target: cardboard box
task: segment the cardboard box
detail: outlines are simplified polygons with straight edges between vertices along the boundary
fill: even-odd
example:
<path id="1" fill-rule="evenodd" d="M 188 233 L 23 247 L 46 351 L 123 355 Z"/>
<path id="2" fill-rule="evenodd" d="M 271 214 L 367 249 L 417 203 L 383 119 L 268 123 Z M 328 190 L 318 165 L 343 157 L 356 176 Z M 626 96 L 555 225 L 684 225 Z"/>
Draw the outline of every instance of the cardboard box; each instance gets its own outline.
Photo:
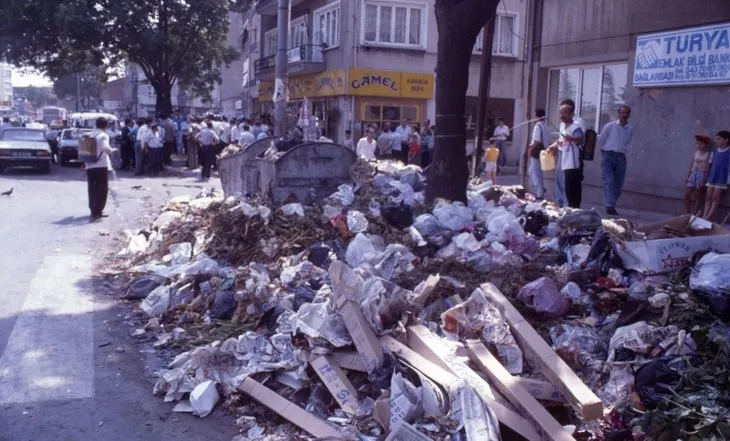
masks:
<path id="1" fill-rule="evenodd" d="M 359 408 L 359 399 L 357 391 L 344 373 L 331 357 L 327 356 L 320 356 L 310 361 L 311 365 L 342 409 L 346 414 L 355 415 Z"/>
<path id="2" fill-rule="evenodd" d="M 500 310 L 503 316 L 507 321 L 514 336 L 531 366 L 541 372 L 560 393 L 586 421 L 603 417 L 603 406 L 601 401 L 582 381 L 575 373 L 555 352 L 542 338 L 509 301 L 492 283 L 486 283 L 480 287 L 485 294 Z"/>
<path id="3" fill-rule="evenodd" d="M 650 240 L 627 242 L 622 246 L 617 246 L 617 253 L 622 260 L 625 268 L 648 273 L 658 273 L 675 271 L 690 266 L 690 259 L 696 252 L 708 249 L 714 249 L 722 253 L 730 253 L 730 231 L 719 225 L 688 215 L 668 219 L 663 222 L 642 226 L 637 230 L 649 235 Z M 661 233 L 665 228 L 686 233 L 690 237 L 655 238 L 651 237 L 661 237 Z"/>
<path id="4" fill-rule="evenodd" d="M 282 397 L 272 390 L 249 377 L 244 380 L 239 387 L 240 391 L 250 396 L 272 410 L 279 415 L 317 438 L 333 437 L 338 438 L 342 436 L 339 430 L 328 422 L 310 413 Z"/>
<path id="5" fill-rule="evenodd" d="M 339 309 L 346 326 L 359 353 L 364 359 L 366 363 L 366 368 L 369 373 L 384 362 L 384 356 L 382 347 L 378 339 L 370 325 L 365 318 L 359 305 L 351 301 L 345 301 Z"/>
<path id="6" fill-rule="evenodd" d="M 576 441 L 542 406 L 533 396 L 529 394 L 489 351 L 480 341 L 467 341 L 470 359 L 481 368 L 491 381 L 510 401 L 524 415 L 532 420 L 545 439 L 553 441 Z"/>
<path id="7" fill-rule="evenodd" d="M 358 353 L 353 351 L 335 351 L 330 354 L 334 362 L 340 367 L 344 369 L 361 372 L 368 372 L 365 359 Z"/>
<path id="8" fill-rule="evenodd" d="M 459 375 L 455 374 L 451 369 L 446 369 L 435 363 L 430 359 L 439 359 L 438 355 L 432 349 L 428 349 L 428 344 L 418 344 L 416 337 L 411 344 L 411 327 L 409 331 L 409 344 L 414 347 L 413 349 L 406 347 L 390 337 L 385 337 L 381 339 L 396 356 L 403 358 L 411 364 L 419 369 L 422 373 L 451 390 L 458 381 L 463 380 L 473 388 L 496 415 L 498 420 L 528 440 L 539 440 L 540 436 L 531 423 L 526 419 L 496 401 L 489 385 L 477 374 L 467 366 L 468 373 L 463 369 L 458 369 Z M 430 333 L 426 327 L 421 327 Z"/>

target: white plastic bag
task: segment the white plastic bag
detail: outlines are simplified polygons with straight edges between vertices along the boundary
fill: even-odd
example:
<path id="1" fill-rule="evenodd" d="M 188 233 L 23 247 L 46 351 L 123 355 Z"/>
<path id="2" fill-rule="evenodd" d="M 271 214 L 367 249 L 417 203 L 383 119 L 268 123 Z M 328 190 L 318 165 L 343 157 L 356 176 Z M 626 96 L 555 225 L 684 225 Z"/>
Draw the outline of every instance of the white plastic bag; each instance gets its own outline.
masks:
<path id="1" fill-rule="evenodd" d="M 470 209 L 460 202 L 441 202 L 433 209 L 433 214 L 437 219 L 440 225 L 451 230 L 456 231 L 463 229 L 469 226 L 473 223 L 473 215 Z"/>
<path id="2" fill-rule="evenodd" d="M 730 270 L 730 254 L 725 254 L 709 253 L 703 257 L 693 269 L 690 276 L 690 288 L 700 293 L 708 302 L 716 313 L 723 318 L 730 318 Z"/>
<path id="3" fill-rule="evenodd" d="M 291 203 L 285 205 L 281 207 L 281 210 L 285 216 L 290 216 L 295 214 L 301 217 L 305 216 L 303 205 L 299 203 Z"/>
<path id="4" fill-rule="evenodd" d="M 361 233 L 367 231 L 369 224 L 368 220 L 363 213 L 354 210 L 350 210 L 347 214 L 347 226 L 349 231 L 356 234 Z"/>

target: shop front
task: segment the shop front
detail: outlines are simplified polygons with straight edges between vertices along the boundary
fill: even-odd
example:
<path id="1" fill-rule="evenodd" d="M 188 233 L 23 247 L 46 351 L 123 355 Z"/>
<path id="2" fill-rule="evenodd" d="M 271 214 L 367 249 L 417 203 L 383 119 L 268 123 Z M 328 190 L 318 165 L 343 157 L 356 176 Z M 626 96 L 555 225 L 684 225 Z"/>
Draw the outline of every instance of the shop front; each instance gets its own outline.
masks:
<path id="1" fill-rule="evenodd" d="M 393 126 L 398 125 L 404 119 L 409 121 L 413 124 L 422 124 L 426 117 L 426 111 L 428 100 L 433 99 L 434 89 L 434 75 L 430 73 L 420 73 L 359 69 L 352 68 L 349 73 L 348 94 L 354 97 L 354 121 L 355 135 L 362 136 L 366 127 L 373 125 L 382 128 L 384 124 L 389 123 Z"/>

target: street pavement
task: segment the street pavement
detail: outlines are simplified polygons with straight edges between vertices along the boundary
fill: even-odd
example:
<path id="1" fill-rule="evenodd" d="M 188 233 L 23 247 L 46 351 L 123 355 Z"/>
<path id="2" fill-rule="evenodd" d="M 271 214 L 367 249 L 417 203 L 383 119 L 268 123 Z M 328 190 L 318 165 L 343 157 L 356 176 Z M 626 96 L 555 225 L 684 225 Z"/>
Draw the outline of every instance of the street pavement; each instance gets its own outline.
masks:
<path id="1" fill-rule="evenodd" d="M 52 173 L 46 176 L 33 171 L 8 171 L 0 176 L 0 192 L 14 188 L 12 196 L 0 196 L 0 357 L 0 441 L 70 441 L 153 440 L 158 441 L 229 440 L 236 434 L 232 417 L 220 409 L 205 419 L 171 412 L 172 405 L 152 395 L 153 378 L 150 358 L 156 355 L 130 336 L 129 307 L 116 301 L 96 275 L 107 254 L 119 249 L 123 242 L 120 231 L 146 225 L 164 201 L 181 194 L 194 195 L 217 183 L 201 183 L 193 173 L 178 171 L 174 177 L 136 178 L 125 172 L 118 172 L 119 180 L 112 182 L 106 212 L 110 216 L 97 224 L 89 224 L 85 176 L 79 167 L 54 167 Z"/>

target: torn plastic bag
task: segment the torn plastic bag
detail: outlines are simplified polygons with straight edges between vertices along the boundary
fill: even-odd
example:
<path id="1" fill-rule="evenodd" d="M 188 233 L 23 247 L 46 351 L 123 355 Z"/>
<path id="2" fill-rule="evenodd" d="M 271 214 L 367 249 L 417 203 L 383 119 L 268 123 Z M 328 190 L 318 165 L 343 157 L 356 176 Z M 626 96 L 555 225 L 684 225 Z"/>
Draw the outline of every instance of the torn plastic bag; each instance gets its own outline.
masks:
<path id="1" fill-rule="evenodd" d="M 524 216 L 520 218 L 520 222 L 525 232 L 537 236 L 542 235 L 549 223 L 549 218 L 544 211 L 540 210 L 535 210 L 528 213 Z"/>
<path id="2" fill-rule="evenodd" d="M 411 170 L 405 170 L 399 174 L 399 181 L 412 187 L 414 192 L 418 192 L 424 190 L 424 185 L 418 172 Z"/>
<path id="3" fill-rule="evenodd" d="M 426 238 L 430 236 L 434 235 L 439 232 L 441 228 L 438 221 L 434 215 L 428 214 L 422 214 L 416 218 L 413 227 L 418 230 L 421 235 Z"/>
<path id="4" fill-rule="evenodd" d="M 348 245 L 346 253 L 346 260 L 349 265 L 354 268 L 363 263 L 368 262 L 370 258 L 382 252 L 384 247 L 382 241 L 382 239 L 377 236 L 366 235 L 365 233 L 358 233 Z"/>
<path id="5" fill-rule="evenodd" d="M 402 228 L 410 227 L 413 223 L 413 213 L 409 206 L 405 205 L 404 203 L 396 204 L 389 203 L 382 207 L 381 211 L 384 218 L 392 225 Z"/>
<path id="6" fill-rule="evenodd" d="M 184 242 L 169 246 L 169 251 L 172 257 L 171 265 L 179 265 L 189 263 L 193 256 L 193 247 L 192 243 L 188 242 Z"/>
<path id="7" fill-rule="evenodd" d="M 453 243 L 461 250 L 467 252 L 476 252 L 482 248 L 482 244 L 477 240 L 473 234 L 465 232 L 457 235 L 452 238 Z"/>
<path id="8" fill-rule="evenodd" d="M 367 231 L 369 223 L 364 214 L 358 211 L 350 210 L 347 214 L 347 226 L 349 231 L 356 234 Z"/>
<path id="9" fill-rule="evenodd" d="M 656 406 L 664 401 L 663 396 L 673 396 L 673 391 L 679 387 L 681 380 L 680 374 L 669 366 L 667 361 L 663 359 L 657 359 L 642 366 L 635 372 L 635 386 L 636 392 L 644 405 L 647 409 L 654 409 Z"/>
<path id="10" fill-rule="evenodd" d="M 566 324 L 561 324 L 550 329 L 550 336 L 555 350 L 566 363 L 573 367 L 584 367 L 591 366 L 595 360 L 604 360 L 606 355 L 606 348 L 604 343 L 600 336 L 591 328 Z"/>
<path id="11" fill-rule="evenodd" d="M 465 339 L 480 338 L 487 346 L 495 347 L 500 361 L 511 374 L 522 374 L 523 366 L 522 353 L 513 336 L 507 323 L 503 318 L 497 307 L 487 300 L 483 291 L 478 287 L 465 302 L 459 304 L 448 310 L 441 315 L 443 332 L 455 333 Z"/>
<path id="12" fill-rule="evenodd" d="M 561 290 L 561 294 L 570 299 L 573 303 L 577 305 L 581 303 L 582 297 L 582 293 L 580 287 L 576 283 L 572 282 L 568 282 Z"/>
<path id="13" fill-rule="evenodd" d="M 656 327 L 641 321 L 628 326 L 618 328 L 610 340 L 608 362 L 613 361 L 617 351 L 624 349 L 640 355 L 660 355 L 672 346 L 678 344 L 679 332 L 679 328 L 673 325 L 665 327 Z"/>
<path id="14" fill-rule="evenodd" d="M 289 204 L 283 205 L 280 209 L 285 216 L 289 216 L 296 215 L 300 217 L 305 217 L 304 209 L 301 203 L 291 203 Z"/>
<path id="15" fill-rule="evenodd" d="M 353 202 L 355 198 L 354 191 L 352 185 L 344 184 L 337 188 L 339 189 L 337 191 L 327 198 L 333 200 L 341 206 L 350 206 Z"/>
<path id="16" fill-rule="evenodd" d="M 128 299 L 142 299 L 146 297 L 154 290 L 161 285 L 166 284 L 167 279 L 161 276 L 152 274 L 153 275 L 144 275 L 137 278 L 129 284 L 121 298 Z"/>
<path id="17" fill-rule="evenodd" d="M 628 401 L 634 386 L 634 376 L 629 366 L 614 366 L 611 370 L 609 378 L 601 393 L 601 397 L 605 404 L 609 406 L 614 406 L 619 405 Z"/>
<path id="18" fill-rule="evenodd" d="M 601 217 L 599 213 L 594 209 L 574 209 L 568 211 L 559 221 L 561 227 L 583 230 L 594 231 L 602 226 Z"/>
<path id="19" fill-rule="evenodd" d="M 541 313 L 551 317 L 560 317 L 566 314 L 570 308 L 570 304 L 566 298 L 558 289 L 554 281 L 547 277 L 542 277 L 529 283 L 521 288 L 518 293 L 517 298 L 523 302 L 528 308 L 537 313 Z"/>
<path id="20" fill-rule="evenodd" d="M 453 231 L 458 231 L 471 226 L 473 222 L 473 215 L 470 209 L 460 202 L 455 202 L 451 203 L 447 202 L 441 202 L 433 209 L 433 214 L 437 219 L 440 225 L 443 227 Z"/>
<path id="21" fill-rule="evenodd" d="M 170 308 L 171 295 L 171 291 L 169 287 L 165 286 L 159 286 L 154 290 L 141 302 L 140 307 L 147 315 L 154 317 L 164 314 Z"/>
<path id="22" fill-rule="evenodd" d="M 591 248 L 586 260 L 586 266 L 589 268 L 595 268 L 604 276 L 608 274 L 611 269 L 618 268 L 623 268 L 623 262 L 617 253 L 612 239 L 609 233 L 601 227 L 596 233 L 591 244 Z"/>
<path id="23" fill-rule="evenodd" d="M 341 315 L 333 309 L 329 300 L 322 303 L 304 303 L 293 317 L 293 327 L 294 332 L 299 332 L 313 339 L 324 339 L 335 347 L 344 347 L 353 343 Z"/>
<path id="24" fill-rule="evenodd" d="M 397 181 L 391 181 L 390 186 L 398 190 L 399 194 L 398 196 L 393 198 L 393 202 L 398 204 L 402 204 L 410 207 L 414 205 L 416 201 L 416 194 L 411 186 L 407 184 Z"/>
<path id="25" fill-rule="evenodd" d="M 725 254 L 709 253 L 703 257 L 692 270 L 690 277 L 690 288 L 695 291 L 710 305 L 714 312 L 724 320 L 730 321 L 730 270 L 730 254 Z"/>
<path id="26" fill-rule="evenodd" d="M 234 291 L 226 290 L 220 290 L 216 292 L 214 300 L 209 312 L 210 318 L 214 320 L 230 320 L 235 312 L 237 305 L 235 299 L 235 295 Z"/>

